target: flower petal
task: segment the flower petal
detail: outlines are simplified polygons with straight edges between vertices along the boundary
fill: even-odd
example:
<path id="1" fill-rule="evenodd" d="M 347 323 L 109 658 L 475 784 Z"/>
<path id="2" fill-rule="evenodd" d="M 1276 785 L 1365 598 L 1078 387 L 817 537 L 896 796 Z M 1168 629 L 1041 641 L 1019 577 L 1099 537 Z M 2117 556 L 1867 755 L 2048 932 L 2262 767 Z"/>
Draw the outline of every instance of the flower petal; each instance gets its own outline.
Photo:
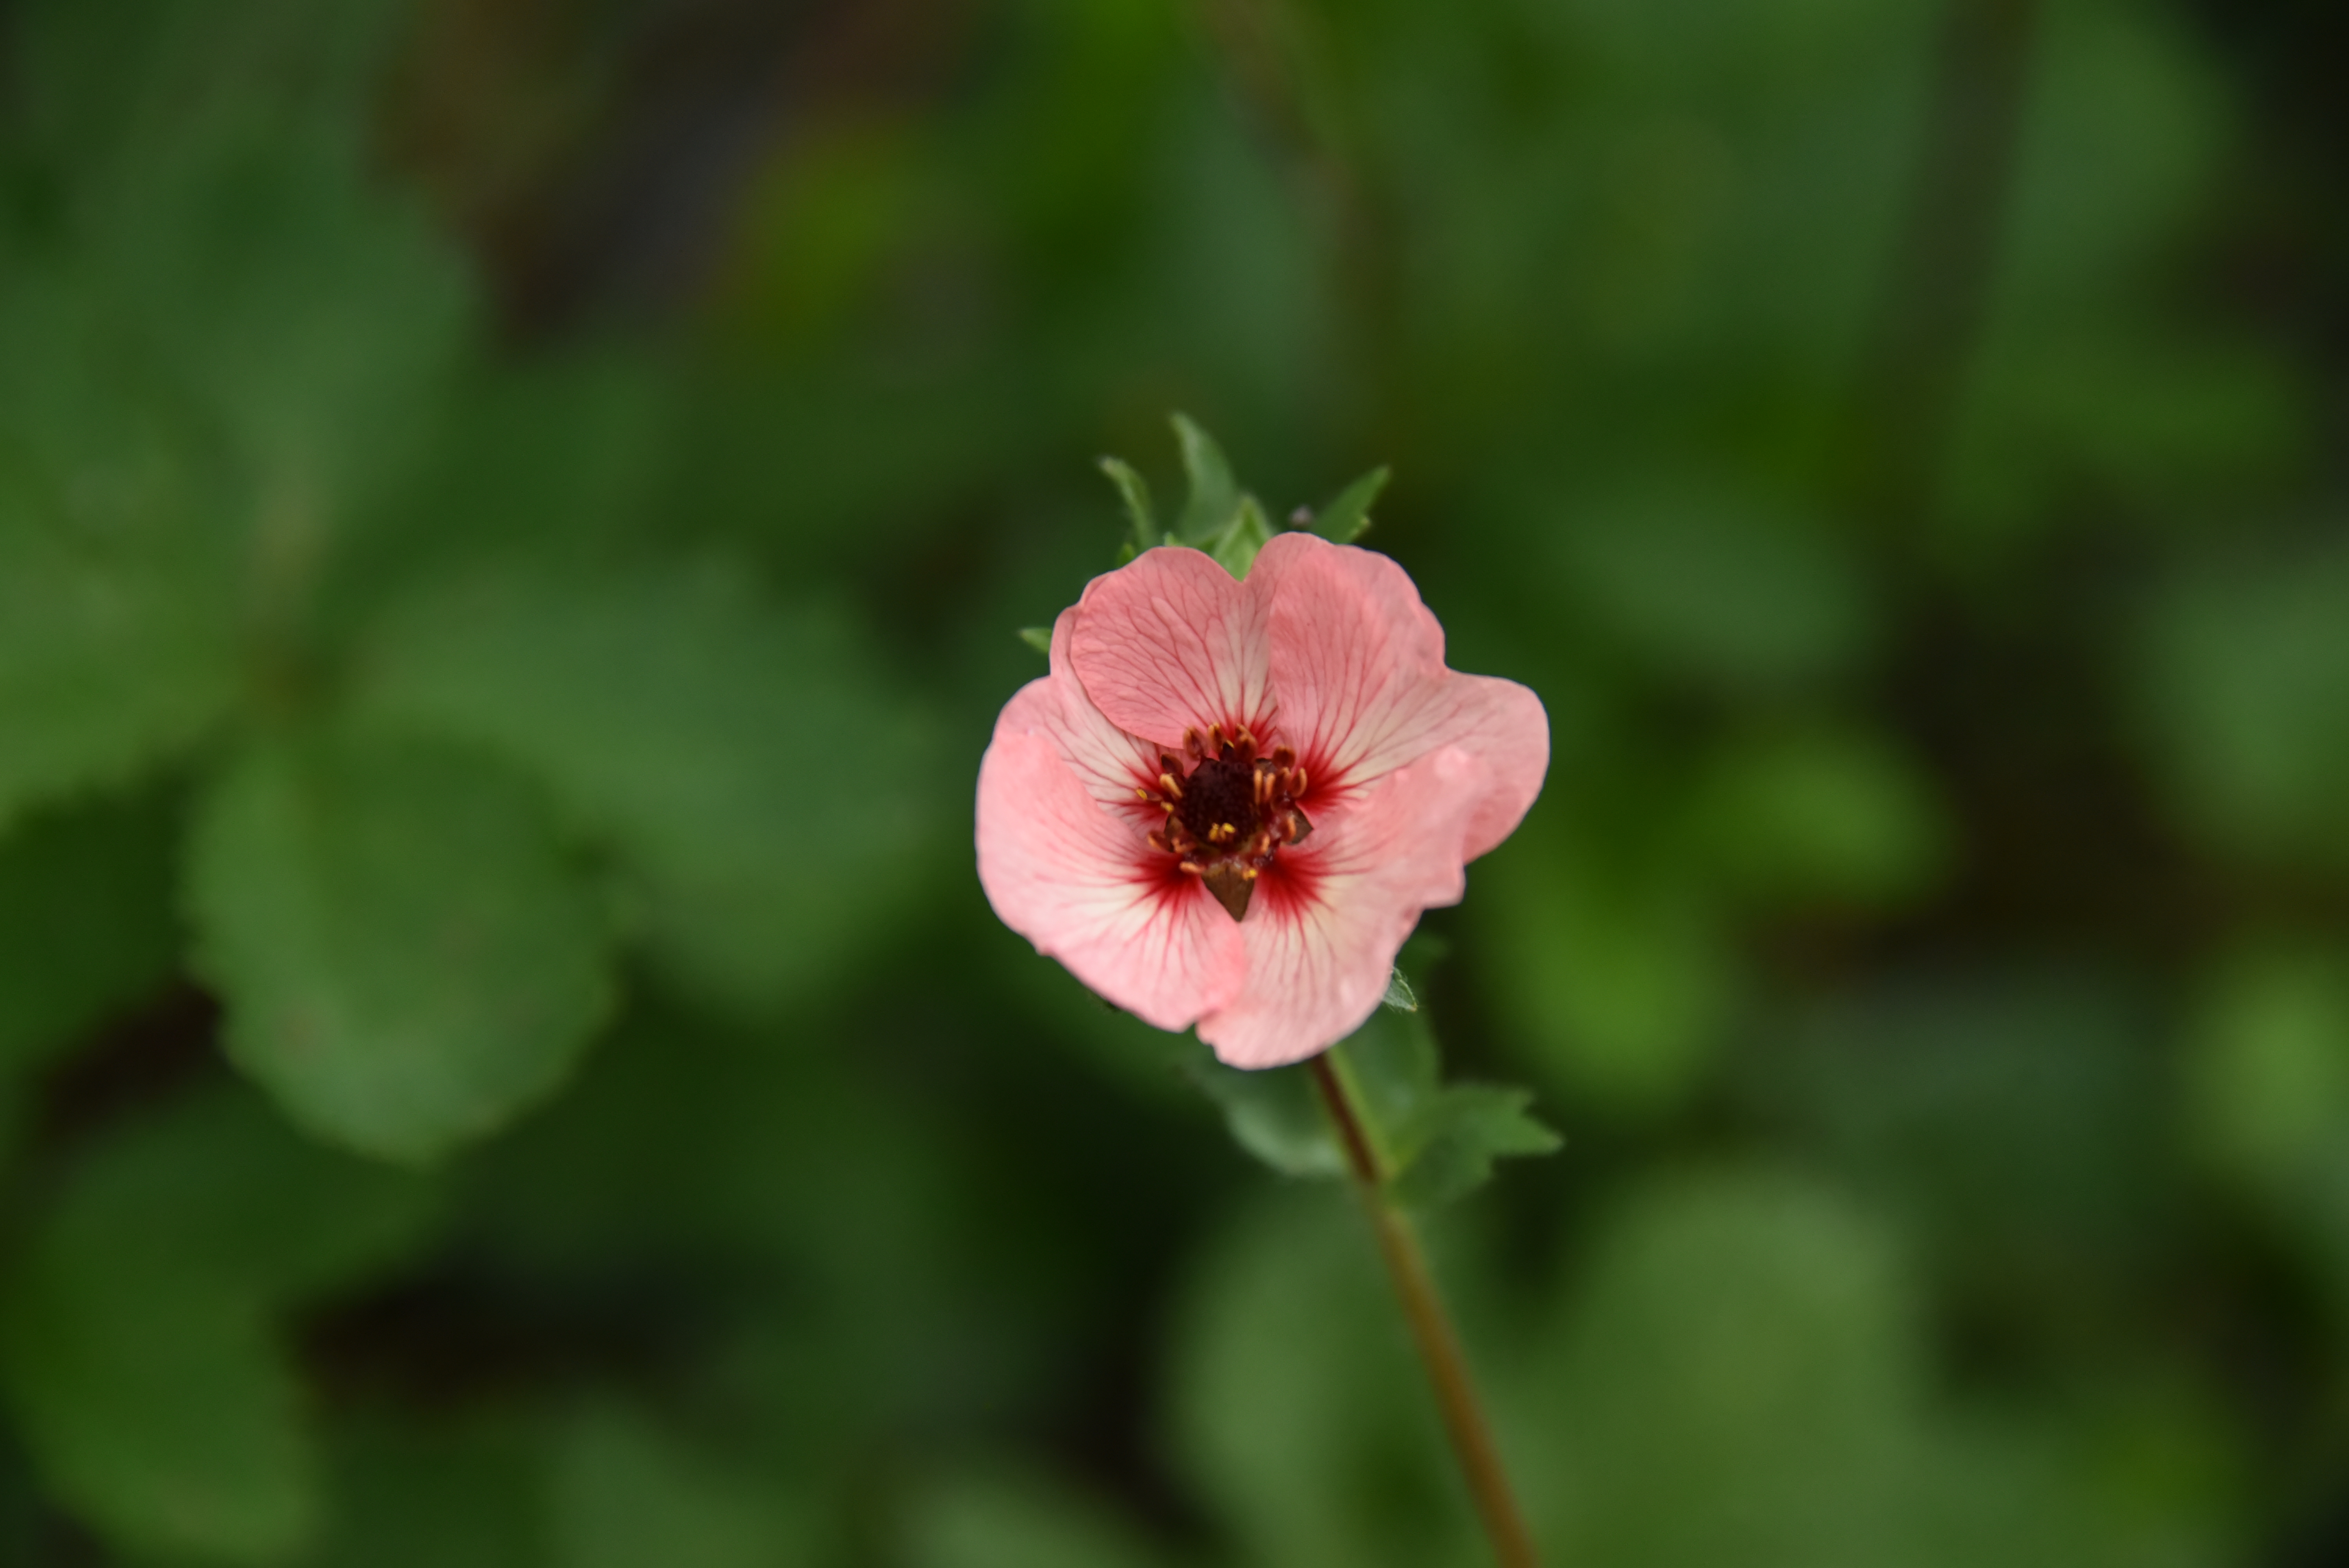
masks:
<path id="1" fill-rule="evenodd" d="M 1179 1030 L 1237 995 L 1247 963 L 1240 932 L 1198 882 L 1145 847 L 1140 828 L 1095 801 L 1048 734 L 1000 727 L 981 763 L 977 806 L 977 851 L 980 880 L 997 915 L 1102 997 L 1162 1029 Z"/>
<path id="2" fill-rule="evenodd" d="M 1465 859 L 1474 860 L 1495 849 L 1515 830 L 1541 790 L 1549 759 L 1549 738 L 1546 712 L 1537 696 L 1525 686 L 1502 678 L 1454 673 L 1449 674 L 1444 684 L 1445 715 L 1428 733 L 1436 745 L 1459 748 L 1479 758 L 1487 769 L 1485 791 L 1470 820 L 1464 848 Z"/>
<path id="3" fill-rule="evenodd" d="M 1030 733 L 1046 736 L 1093 799 L 1154 818 L 1158 812 L 1137 800 L 1135 789 L 1155 786 L 1158 749 L 1116 727 L 1091 701 L 1068 662 L 1068 647 L 1077 613 L 1071 609 L 1061 612 L 1052 631 L 1050 676 L 1030 682 L 1016 694 L 998 718 L 995 734 Z"/>
<path id="4" fill-rule="evenodd" d="M 1070 651 L 1072 666 L 1091 699 L 1115 727 L 1172 750 L 1179 748 L 1185 729 L 1220 723 L 1229 728 L 1262 727 L 1270 710 L 1264 595 L 1237 582 L 1202 551 L 1163 546 L 1089 583 L 1077 607 Z"/>
<path id="5" fill-rule="evenodd" d="M 1299 752 L 1318 783 L 1340 789 L 1363 784 L 1444 747 L 1456 747 L 1482 758 L 1490 768 L 1489 794 L 1476 806 L 1468 835 L 1468 859 L 1485 853 L 1509 835 L 1538 793 L 1548 762 L 1547 717 L 1534 693 L 1512 681 L 1453 673 L 1444 665 L 1444 633 L 1404 571 L 1389 558 L 1360 548 L 1333 545 L 1308 532 L 1277 534 L 1260 552 L 1248 584 L 1267 596 L 1271 687 L 1279 703 L 1279 737 Z"/>
<path id="6" fill-rule="evenodd" d="M 1245 986 L 1234 1001 L 1199 1020 L 1198 1034 L 1230 1066 L 1253 1068 L 1283 1065 L 1315 1054 L 1356 1030 L 1381 1002 L 1397 953 L 1425 909 L 1457 903 L 1464 890 L 1464 846 L 1472 820 L 1490 790 L 1489 769 L 1481 758 L 1460 748 L 1445 748 L 1344 798 L 1305 845 L 1284 851 L 1261 879 L 1248 917 L 1239 926 L 1247 952 Z"/>

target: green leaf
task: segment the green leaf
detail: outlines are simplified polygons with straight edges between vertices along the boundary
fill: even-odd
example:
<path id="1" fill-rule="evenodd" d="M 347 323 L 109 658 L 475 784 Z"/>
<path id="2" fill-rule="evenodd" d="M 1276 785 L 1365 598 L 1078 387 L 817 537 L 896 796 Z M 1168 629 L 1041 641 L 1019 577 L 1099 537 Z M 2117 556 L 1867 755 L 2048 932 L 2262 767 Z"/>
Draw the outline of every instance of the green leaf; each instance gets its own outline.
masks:
<path id="1" fill-rule="evenodd" d="M 1654 1182 L 1617 1205 L 1597 1238 L 1549 1378 L 1536 1379 L 1522 1396 L 1535 1429 L 1560 1447 L 1547 1468 L 1561 1483 L 1536 1495 L 1537 1527 L 1553 1526 L 1557 1561 L 1650 1563 L 1676 1568 L 1728 1563 L 1857 1565 L 1938 1560 L 1918 1553 L 1912 1489 L 1921 1456 L 1914 1411 L 1924 1368 L 1892 1241 L 1830 1191 L 1763 1171 Z"/>
<path id="2" fill-rule="evenodd" d="M 2192 822 L 2220 842 L 2288 863 L 2313 851 L 2336 864 L 2349 859 L 2349 821 L 2340 806 L 2349 784 L 2349 548 L 2330 544 L 2268 559 L 2195 563 L 2155 594 L 2143 650 L 2143 702 L 2171 787 Z"/>
<path id="3" fill-rule="evenodd" d="M 55 150 L 135 182 L 141 174 L 150 182 L 175 160 L 205 157 L 224 139 L 256 129 L 316 139 L 359 125 L 375 107 L 383 66 L 402 36 L 397 4 L 367 0 L 326 7 L 258 2 L 222 6 L 201 0 L 144 0 L 128 11 L 68 5 L 35 5 L 12 20 L 13 43 L 24 56 L 29 127 Z"/>
<path id="4" fill-rule="evenodd" d="M 0 842 L 0 1075 L 42 1060 L 72 1043 L 78 1034 L 162 985 L 179 957 L 180 934 L 174 915 L 174 820 L 158 799 L 91 800 L 29 819 Z"/>
<path id="5" fill-rule="evenodd" d="M 1212 436 L 1179 412 L 1171 418 L 1180 446 L 1188 485 L 1187 500 L 1174 533 L 1181 542 L 1205 548 L 1224 534 L 1236 521 L 1242 497 L 1226 458 Z"/>
<path id="6" fill-rule="evenodd" d="M 1497 1158 L 1547 1155 L 1563 1148 L 1563 1139 L 1528 1113 L 1533 1092 L 1521 1088 L 1464 1084 L 1449 1086 L 1424 1107 L 1407 1132 L 1417 1147 L 1408 1164 L 1390 1183 L 1394 1201 L 1411 1207 L 1433 1207 L 1454 1202 L 1478 1190 L 1490 1180 Z"/>
<path id="7" fill-rule="evenodd" d="M 1206 1249 L 1177 1306 L 1165 1388 L 1174 1454 L 1185 1480 L 1238 1545 L 1234 1561 L 1288 1568 L 1413 1568 L 1478 1562 L 1474 1520 L 1452 1476 L 1443 1438 L 1365 1227 L 1347 1194 L 1328 1187 L 1293 1187 L 1264 1193 Z"/>
<path id="8" fill-rule="evenodd" d="M 320 1136 L 387 1159 L 428 1160 L 490 1132 L 557 1087 L 608 1010 L 612 996 L 603 913 L 532 787 L 493 761 L 445 747 L 340 735 L 268 738 L 235 760 L 202 799 L 194 827 L 188 882 L 202 965 L 227 1001 L 226 1044 L 233 1059 L 271 1090 L 296 1120 Z"/>
<path id="9" fill-rule="evenodd" d="M 1831 731 L 1777 735 L 1732 747 L 1715 762 L 1699 787 L 1687 836 L 1715 861 L 1725 881 L 1752 898 L 1804 906 L 1889 903 L 1924 892 L 1947 858 L 1947 830 L 1938 805 L 1916 767 L 1875 736 Z"/>
<path id="10" fill-rule="evenodd" d="M 26 806 L 87 786 L 129 779 L 191 744 L 232 707 L 241 683 L 233 578 L 220 488 L 169 400 L 120 368 L 130 355 L 103 303 L 83 283 L 15 269 L 0 296 L 0 827 Z"/>
<path id="11" fill-rule="evenodd" d="M 1166 1562 L 1164 1556 L 1142 1540 L 1131 1523 L 1102 1503 L 1045 1478 L 1014 1474 L 963 1477 L 934 1488 L 902 1507 L 907 1547 L 901 1559 L 912 1568 L 1145 1568 Z"/>
<path id="12" fill-rule="evenodd" d="M 932 846 L 947 797 L 921 716 L 877 674 L 870 648 L 833 616 L 774 603 L 741 577 L 660 569 L 593 575 L 537 570 L 489 573 L 440 584 L 398 605 L 370 638 L 362 701 L 375 709 L 500 753 L 541 779 L 572 818 L 616 849 L 656 953 L 715 1002 L 770 1013 L 803 998 L 895 915 Z"/>
<path id="13" fill-rule="evenodd" d="M 550 1480 L 548 1500 L 554 1568 L 771 1568 L 773 1564 L 811 1560 L 804 1522 L 779 1504 L 771 1480 L 731 1472 L 641 1420 L 616 1410 L 595 1410 L 574 1420 L 559 1443 Z"/>
<path id="14" fill-rule="evenodd" d="M 536 1433 L 509 1416 L 451 1424 L 413 1411 L 395 1424 L 378 1416 L 338 1422 L 330 1434 L 335 1506 L 328 1540 L 302 1562 L 306 1568 L 510 1568 L 543 1561 L 545 1523 L 540 1493 L 543 1457 Z"/>
<path id="15" fill-rule="evenodd" d="M 1350 544 L 1360 538 L 1371 526 L 1370 510 L 1391 480 L 1391 469 L 1383 465 L 1357 479 L 1312 517 L 1309 526 L 1313 531 L 1337 544 Z"/>
<path id="16" fill-rule="evenodd" d="M 52 529 L 28 517 L 0 470 L 0 824 L 31 805 L 86 786 L 128 781 L 189 745 L 221 717 L 233 698 L 237 680 L 225 626 L 204 602 L 201 579 L 164 561 L 139 559 L 123 542 L 93 531 Z"/>
<path id="17" fill-rule="evenodd" d="M 31 1453 L 58 1496 L 123 1547 L 236 1562 L 274 1562 L 313 1532 L 320 1513 L 316 1459 L 300 1417 L 298 1387 L 274 1323 L 286 1309 L 366 1278 L 409 1253 L 425 1234 L 434 1210 L 432 1188 L 418 1178 L 345 1158 L 299 1140 L 249 1090 L 228 1087 L 134 1122 L 78 1163 L 54 1204 L 33 1225 L 0 1322 L 0 1373 Z"/>
<path id="18" fill-rule="evenodd" d="M 1424 1014 L 1391 1009 L 1374 1015 L 1359 1032 L 1333 1050 L 1333 1058 L 1384 1164 L 1390 1196 L 1409 1207 L 1433 1207 L 1462 1199 L 1488 1181 L 1495 1158 L 1553 1153 L 1563 1145 L 1557 1135 L 1527 1114 L 1533 1094 L 1518 1088 L 1441 1082 L 1438 1052 Z"/>
<path id="19" fill-rule="evenodd" d="M 331 141 L 258 139 L 223 148 L 218 161 L 149 190 L 110 211 L 114 223 L 103 236 L 125 304 L 225 434 L 255 483 L 254 548 L 264 572 L 299 575 L 308 568 L 296 555 L 347 531 L 358 511 L 424 448 L 469 344 L 471 290 L 461 257 L 435 233 L 425 215 L 375 188 L 358 150 Z"/>
<path id="20" fill-rule="evenodd" d="M 1817 681 L 1849 667 L 1870 647 L 1877 629 L 1871 589 L 1848 542 L 1833 535 L 1821 519 L 1737 484 L 1678 479 L 1632 485 L 1577 502 L 1557 538 L 1561 567 L 1592 623 L 1610 630 L 1631 652 L 1667 673 L 1739 692 Z"/>
<path id="21" fill-rule="evenodd" d="M 1229 1132 L 1244 1150 L 1280 1174 L 1295 1177 L 1328 1178 L 1344 1175 L 1346 1166 L 1315 1088 L 1302 1068 L 1246 1071 L 1224 1066 L 1203 1046 L 1185 1063 L 1191 1078 L 1222 1110 Z"/>
<path id="22" fill-rule="evenodd" d="M 1236 578 L 1245 578 L 1264 544 L 1269 541 L 1273 530 L 1256 498 L 1243 494 L 1229 525 L 1206 545 L 1212 557 Z"/>
<path id="23" fill-rule="evenodd" d="M 1398 968 L 1390 982 L 1389 996 L 1410 999 L 1410 1012 L 1392 1000 L 1330 1055 L 1384 1170 L 1389 1195 L 1410 1207 L 1432 1207 L 1466 1196 L 1489 1180 L 1497 1157 L 1547 1154 L 1563 1146 L 1558 1136 L 1526 1113 L 1533 1096 L 1527 1090 L 1475 1084 L 1443 1084 L 1433 1036 Z M 1246 1150 L 1284 1176 L 1322 1178 L 1344 1175 L 1347 1165 L 1307 1066 L 1246 1072 L 1224 1067 L 1202 1047 L 1186 1064 L 1193 1078 L 1222 1109 L 1228 1130 Z"/>
<path id="24" fill-rule="evenodd" d="M 1050 652 L 1052 634 L 1050 627 L 1030 626 L 1019 629 L 1017 634 L 1020 640 L 1038 653 L 1049 655 Z"/>
<path id="25" fill-rule="evenodd" d="M 1112 456 L 1099 459 L 1099 466 L 1117 488 L 1124 504 L 1132 530 L 1128 547 L 1134 555 L 1164 543 L 1166 537 L 1157 522 L 1147 482 L 1133 467 Z"/>
<path id="26" fill-rule="evenodd" d="M 256 1305 L 202 1289 L 181 1289 L 169 1297 L 98 1288 L 73 1275 L 36 1270 L 17 1286 L 0 1322 L 0 1346 L 16 1420 L 48 1485 L 61 1501 L 100 1532 L 131 1549 L 259 1564 L 281 1559 L 313 1535 L 322 1514 L 316 1461 L 297 1419 L 301 1394 L 292 1369 L 275 1351 Z"/>
<path id="27" fill-rule="evenodd" d="M 2270 1195 L 2289 1200 L 2303 1199 L 2324 1163 L 2349 1150 L 2349 962 L 2316 944 L 2271 946 L 2240 954 L 2219 965 L 2207 985 L 2185 1063 L 2191 1090 L 2184 1098 L 2201 1150 L 2229 1174 Z"/>
<path id="28" fill-rule="evenodd" d="M 1493 857 L 1471 908 L 1484 938 L 1476 944 L 1493 1001 L 1506 1034 L 1522 1044 L 1555 1083 L 1582 1100 L 1630 1119 L 1661 1117 L 1695 1093 L 1718 1057 L 1741 973 L 1710 889 L 1693 885 L 1677 867 L 1616 863 L 1616 848 L 1571 840 L 1557 843 L 1539 824 L 1530 824 L 1506 853 Z"/>

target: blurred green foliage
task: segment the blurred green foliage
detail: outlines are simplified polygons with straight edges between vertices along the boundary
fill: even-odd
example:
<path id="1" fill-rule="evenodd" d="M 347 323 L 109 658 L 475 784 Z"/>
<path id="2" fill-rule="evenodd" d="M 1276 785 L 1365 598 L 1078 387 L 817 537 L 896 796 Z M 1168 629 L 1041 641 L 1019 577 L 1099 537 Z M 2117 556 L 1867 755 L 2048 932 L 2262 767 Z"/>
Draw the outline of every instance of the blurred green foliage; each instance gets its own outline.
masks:
<path id="1" fill-rule="evenodd" d="M 8 0 L 0 5 L 0 1563 L 491 1568 L 1463 1568 L 1484 1558 L 1363 1232 L 1337 1189 L 1263 1172 L 1222 1131 L 1299 1175 L 1335 1164 L 1294 1078 L 1241 1078 L 1099 1004 L 990 918 L 964 831 L 993 714 L 1041 665 L 1023 643 L 1127 546 L 1174 532 L 1237 563 L 1299 505 L 1410 567 L 1465 667 L 1525 680 L 1549 707 L 1557 748 L 1547 794 L 1411 971 L 1426 1014 L 1384 1013 L 1349 1057 L 1432 1234 L 1545 1549 L 1589 1568 L 2316 1563 L 2349 1551 L 2349 541 L 2333 445 L 2344 354 L 2339 22 L 2296 0 L 1480 0 L 1464 7 L 1266 0 L 553 4 L 551 0 Z"/>

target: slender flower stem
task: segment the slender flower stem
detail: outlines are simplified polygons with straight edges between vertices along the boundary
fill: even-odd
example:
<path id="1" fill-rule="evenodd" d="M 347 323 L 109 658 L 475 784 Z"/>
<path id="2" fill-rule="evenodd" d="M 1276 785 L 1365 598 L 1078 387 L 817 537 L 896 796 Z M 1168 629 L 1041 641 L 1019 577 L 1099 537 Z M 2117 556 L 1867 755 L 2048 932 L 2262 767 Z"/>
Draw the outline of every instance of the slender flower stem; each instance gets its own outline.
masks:
<path id="1" fill-rule="evenodd" d="M 1470 1377 L 1458 1335 L 1442 1301 L 1414 1227 L 1385 1196 L 1381 1160 L 1338 1067 L 1327 1052 L 1309 1062 L 1313 1079 L 1340 1138 L 1359 1197 L 1371 1219 L 1381 1255 L 1430 1378 L 1447 1432 L 1501 1568 L 1539 1568 L 1534 1547 Z"/>

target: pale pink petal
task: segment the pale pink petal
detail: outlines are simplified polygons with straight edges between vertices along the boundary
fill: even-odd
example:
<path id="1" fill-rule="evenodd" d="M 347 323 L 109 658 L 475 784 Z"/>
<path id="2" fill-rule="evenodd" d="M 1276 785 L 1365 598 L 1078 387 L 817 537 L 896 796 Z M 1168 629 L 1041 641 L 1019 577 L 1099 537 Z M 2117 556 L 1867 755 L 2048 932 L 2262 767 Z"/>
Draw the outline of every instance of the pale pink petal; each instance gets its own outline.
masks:
<path id="1" fill-rule="evenodd" d="M 1461 749 L 1479 758 L 1487 769 L 1485 790 L 1470 820 L 1464 851 L 1471 861 L 1494 850 L 1515 830 L 1541 790 L 1549 759 L 1549 737 L 1546 712 L 1537 696 L 1525 686 L 1502 678 L 1454 673 L 1450 673 L 1443 684 L 1444 714 L 1427 731 L 1434 745 Z"/>
<path id="2" fill-rule="evenodd" d="M 1161 812 L 1139 801 L 1134 790 L 1155 785 L 1159 750 L 1116 727 L 1092 705 L 1068 663 L 1067 649 L 1076 614 L 1073 609 L 1061 612 L 1052 633 L 1050 675 L 1031 682 L 1016 694 L 999 717 L 995 734 L 1032 733 L 1046 736 L 1093 799 L 1135 812 L 1154 825 Z"/>
<path id="3" fill-rule="evenodd" d="M 1116 727 L 1171 750 L 1179 748 L 1185 728 L 1262 727 L 1270 712 L 1264 596 L 1235 580 L 1206 552 L 1164 546 L 1145 552 L 1124 567 L 1092 581 L 1077 606 L 1070 652 L 1072 667 L 1092 702 Z"/>
<path id="4" fill-rule="evenodd" d="M 1467 859 L 1487 851 L 1509 835 L 1538 793 L 1548 763 L 1548 726 L 1538 698 L 1516 682 L 1450 672 L 1444 665 L 1444 633 L 1402 568 L 1383 554 L 1328 542 L 1308 532 L 1278 534 L 1260 552 L 1248 584 L 1267 597 L 1271 686 L 1279 705 L 1278 738 L 1296 748 L 1319 784 L 1340 789 L 1359 786 L 1444 747 L 1456 747 L 1485 759 L 1490 770 L 1489 796 L 1476 804 L 1467 839 Z"/>
<path id="5" fill-rule="evenodd" d="M 1095 801 L 1048 734 L 999 727 L 981 764 L 977 807 L 977 849 L 979 878 L 997 915 L 1107 1001 L 1161 1028 L 1178 1031 L 1237 995 L 1247 962 L 1240 931 L 1196 880 L 1175 872 L 1170 857 L 1149 851 L 1133 821 Z"/>
<path id="6" fill-rule="evenodd" d="M 1473 817 L 1490 791 L 1489 769 L 1482 759 L 1459 748 L 1446 748 L 1349 794 L 1304 845 L 1284 851 L 1260 881 L 1247 918 L 1237 928 L 1246 939 L 1246 985 L 1230 1004 L 1200 1019 L 1197 1032 L 1225 1063 L 1251 1069 L 1283 1065 L 1315 1054 L 1356 1030 L 1381 1002 L 1397 953 L 1425 909 L 1457 903 L 1464 890 L 1464 847 Z"/>

